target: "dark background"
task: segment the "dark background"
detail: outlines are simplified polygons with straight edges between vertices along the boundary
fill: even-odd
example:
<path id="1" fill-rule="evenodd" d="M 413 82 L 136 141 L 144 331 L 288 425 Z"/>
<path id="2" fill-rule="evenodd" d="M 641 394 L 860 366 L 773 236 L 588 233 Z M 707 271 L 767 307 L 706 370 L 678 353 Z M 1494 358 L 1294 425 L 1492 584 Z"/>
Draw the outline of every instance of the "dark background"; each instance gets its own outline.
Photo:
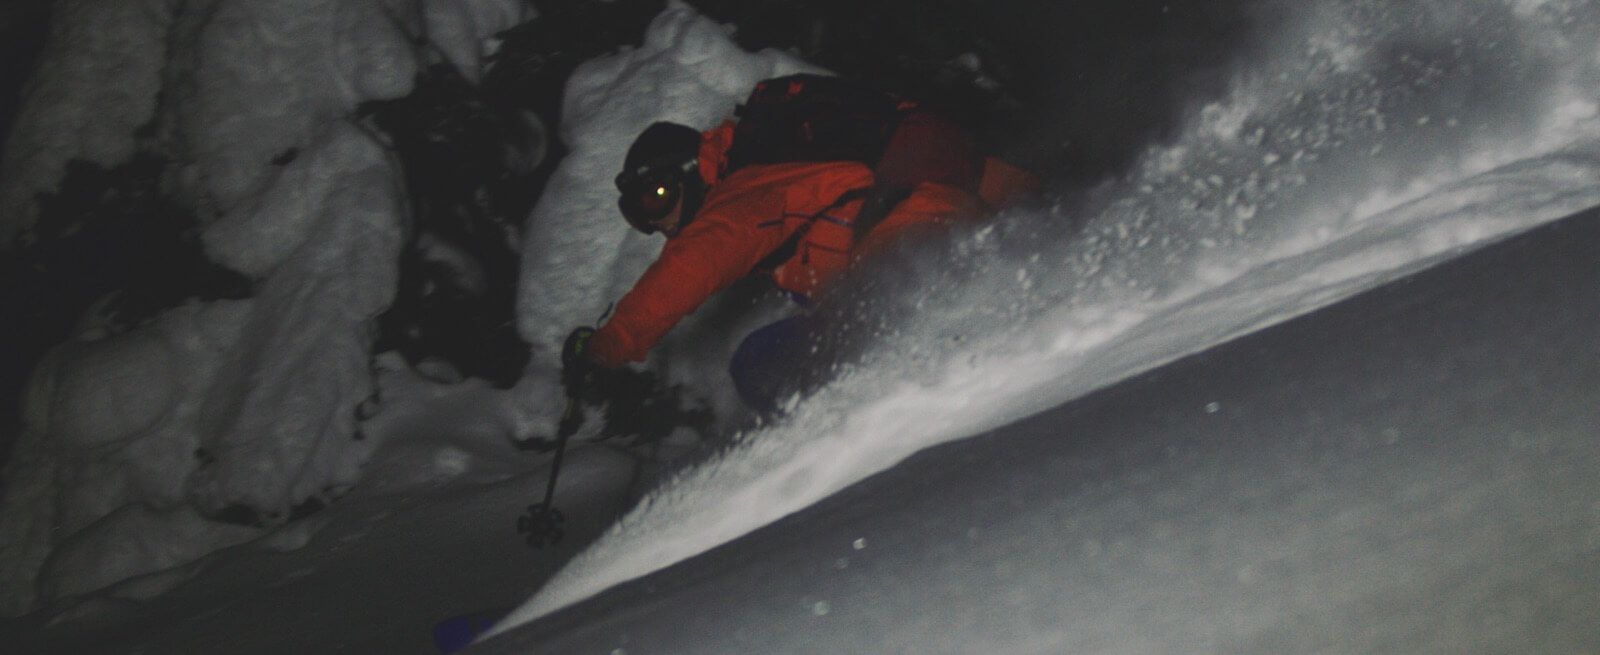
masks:
<path id="1" fill-rule="evenodd" d="M 49 10 L 48 0 L 10 0 L 0 4 L 0 152 L 4 151 L 19 102 L 23 85 L 31 75 L 38 54 L 46 39 Z"/>

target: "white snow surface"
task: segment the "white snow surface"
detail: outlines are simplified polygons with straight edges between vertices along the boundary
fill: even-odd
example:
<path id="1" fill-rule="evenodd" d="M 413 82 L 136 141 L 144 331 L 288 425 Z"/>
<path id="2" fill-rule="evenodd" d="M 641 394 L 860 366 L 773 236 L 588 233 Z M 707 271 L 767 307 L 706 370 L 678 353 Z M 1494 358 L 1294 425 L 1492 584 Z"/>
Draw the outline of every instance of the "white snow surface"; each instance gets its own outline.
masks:
<path id="1" fill-rule="evenodd" d="M 485 57 L 489 54 L 492 45 L 488 37 L 526 20 L 532 12 L 527 4 L 513 0 L 424 0 L 428 40 L 469 80 L 476 82 L 480 79 Z"/>
<path id="2" fill-rule="evenodd" d="M 49 39 L 40 57 L 40 70 L 51 73 L 36 75 L 26 92 L 29 100 L 20 107 L 0 163 L 0 245 L 9 245 L 21 229 L 32 224 L 36 211 L 32 201 L 36 194 L 53 190 L 68 161 L 76 157 L 109 166 L 130 158 L 135 148 L 134 130 L 153 118 L 164 60 L 164 42 L 170 17 L 165 0 L 64 0 L 55 3 Z"/>
<path id="3" fill-rule="evenodd" d="M 175 181 L 178 193 L 200 208 L 205 248 L 214 259 L 258 280 L 252 299 L 181 306 L 132 331 L 112 336 L 91 326 L 47 355 L 25 393 L 24 429 L 8 467 L 0 524 L 0 614 L 12 615 L 133 576 L 171 568 L 264 531 L 215 523 L 201 517 L 239 503 L 259 510 L 267 523 L 282 522 L 296 503 L 339 494 L 354 484 L 378 440 L 360 438 L 355 407 L 374 394 L 369 323 L 394 297 L 405 202 L 399 170 L 386 146 L 349 117 L 358 102 L 406 95 L 426 54 L 413 49 L 414 36 L 436 21 L 430 33 L 447 35 L 461 66 L 479 66 L 479 43 L 522 17 L 522 5 L 514 0 L 439 1 L 359 0 L 353 2 L 212 0 L 184 3 L 74 0 L 59 4 L 50 41 L 18 117 L 0 181 L 0 225 L 8 238 L 35 219 L 34 194 L 54 187 L 66 160 L 77 157 L 112 166 L 132 155 L 140 125 L 188 164 Z"/>
<path id="4" fill-rule="evenodd" d="M 392 296 L 402 208 L 398 171 L 379 141 L 344 118 L 357 101 L 404 94 L 420 61 L 406 39 L 426 29 L 448 61 L 471 72 L 491 31 L 516 17 L 510 1 L 356 0 L 351 2 L 206 0 L 173 17 L 172 3 L 66 0 L 0 171 L 0 227 L 7 236 L 34 218 L 28 199 L 53 185 L 70 156 L 115 164 L 134 150 L 133 128 L 152 121 L 192 159 L 180 190 L 206 210 L 206 245 L 218 259 L 263 279 L 256 298 L 180 306 L 132 333 L 84 335 L 50 353 L 27 393 L 27 428 L 8 467 L 0 524 L 0 613 L 15 615 L 125 580 L 114 597 L 150 598 L 182 580 L 206 554 L 266 533 L 202 520 L 198 512 L 241 500 L 276 508 L 359 483 L 370 494 L 401 493 L 459 475 L 510 476 L 488 442 L 547 429 L 555 412 L 554 356 L 568 329 L 597 318 L 652 259 L 660 242 L 631 233 L 617 217 L 611 179 L 632 136 L 655 119 L 708 127 L 726 115 L 756 79 L 814 68 L 783 53 L 740 51 L 722 29 L 677 0 L 653 23 L 645 46 L 586 63 L 569 83 L 560 135 L 572 149 L 535 209 L 525 236 L 519 328 L 536 348 L 526 381 L 514 391 L 400 385 L 359 442 L 352 408 L 374 391 L 365 326 Z M 1136 172 L 1106 186 L 1079 212 L 1013 212 L 979 228 L 889 253 L 829 307 L 870 306 L 853 321 L 876 331 L 876 347 L 827 389 L 793 401 L 789 421 L 743 436 L 740 445 L 660 488 L 499 627 L 504 630 L 745 534 L 935 444 L 972 435 L 1600 201 L 1600 17 L 1595 3 L 1578 0 L 1390 3 L 1329 0 L 1294 5 L 1299 24 L 1262 42 L 1225 97 L 1199 103 L 1181 137 L 1149 148 Z M 763 307 L 740 326 L 683 324 L 653 361 L 680 380 L 722 380 L 728 345 L 777 307 Z M 285 549 L 309 542 L 324 522 L 297 522 L 263 543 Z M 268 163 L 292 147 L 299 153 L 287 167 Z M 216 463 L 203 467 L 193 454 L 203 446 Z"/>
<path id="5" fill-rule="evenodd" d="M 1236 73 L 1228 95 L 1196 108 L 1183 136 L 1148 150 L 1136 172 L 1101 189 L 1083 214 L 1014 213 L 949 240 L 910 246 L 877 262 L 880 273 L 835 303 L 865 309 L 853 322 L 877 333 L 874 351 L 829 387 L 794 402 L 787 422 L 745 435 L 739 447 L 678 477 L 649 497 L 492 631 L 500 632 L 748 533 L 936 444 L 980 433 L 1201 349 L 1328 304 L 1480 245 L 1600 203 L 1600 53 L 1592 36 L 1600 23 L 1594 3 L 1448 2 L 1386 3 L 1328 1 L 1297 7 L 1298 24 L 1257 45 L 1263 55 Z"/>

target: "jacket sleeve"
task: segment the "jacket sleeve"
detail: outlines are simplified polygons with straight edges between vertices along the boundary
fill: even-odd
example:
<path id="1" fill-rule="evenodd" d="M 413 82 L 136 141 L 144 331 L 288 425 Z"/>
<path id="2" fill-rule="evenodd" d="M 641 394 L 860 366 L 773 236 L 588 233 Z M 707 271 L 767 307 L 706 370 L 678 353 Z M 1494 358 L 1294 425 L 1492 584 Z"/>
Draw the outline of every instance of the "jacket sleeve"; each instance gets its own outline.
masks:
<path id="1" fill-rule="evenodd" d="M 780 244 L 783 231 L 759 223 L 760 216 L 782 216 L 782 196 L 764 194 L 709 206 L 677 236 L 668 240 L 658 258 L 618 303 L 611 318 L 593 337 L 588 350 L 597 362 L 610 367 L 644 360 L 650 351 L 680 320 L 692 313 L 710 297 L 750 272 L 761 258 Z"/>

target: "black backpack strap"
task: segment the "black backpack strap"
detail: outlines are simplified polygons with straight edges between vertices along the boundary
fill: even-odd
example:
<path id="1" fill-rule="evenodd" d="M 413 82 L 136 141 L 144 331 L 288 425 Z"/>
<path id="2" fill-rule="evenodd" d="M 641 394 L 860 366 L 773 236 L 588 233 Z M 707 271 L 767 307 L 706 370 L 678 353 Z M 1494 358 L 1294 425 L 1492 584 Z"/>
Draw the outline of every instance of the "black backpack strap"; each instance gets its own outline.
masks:
<path id="1" fill-rule="evenodd" d="M 823 209 L 807 217 L 806 223 L 799 228 L 787 239 L 757 264 L 754 270 L 761 271 L 772 271 L 793 257 L 816 221 L 824 214 L 856 200 L 870 197 L 874 187 L 862 187 L 846 191 Z M 858 213 L 857 220 L 861 219 Z"/>
<path id="2" fill-rule="evenodd" d="M 911 189 L 887 184 L 878 184 L 866 190 L 863 205 L 853 222 L 853 242 L 858 243 L 887 217 L 894 207 L 906 199 L 911 194 Z"/>

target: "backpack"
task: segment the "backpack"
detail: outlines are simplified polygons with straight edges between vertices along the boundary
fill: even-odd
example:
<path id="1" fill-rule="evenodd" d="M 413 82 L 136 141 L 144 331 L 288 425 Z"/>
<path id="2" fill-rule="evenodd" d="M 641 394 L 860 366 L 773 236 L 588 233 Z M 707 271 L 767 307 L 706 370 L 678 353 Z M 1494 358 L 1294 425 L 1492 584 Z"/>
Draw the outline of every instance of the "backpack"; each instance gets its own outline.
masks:
<path id="1" fill-rule="evenodd" d="M 738 120 L 727 156 L 726 175 L 749 165 L 826 161 L 859 161 L 871 168 L 876 167 L 902 119 L 917 108 L 917 102 L 844 78 L 805 74 L 797 74 L 759 82 L 745 102 L 734 110 Z"/>
<path id="2" fill-rule="evenodd" d="M 857 161 L 872 169 L 877 180 L 873 187 L 850 190 L 832 202 L 828 210 L 861 199 L 862 205 L 851 225 L 851 242 L 859 241 L 890 213 L 921 181 L 943 181 L 971 176 L 972 145 L 959 138 L 929 139 L 921 145 L 894 138 L 909 116 L 928 112 L 916 101 L 845 78 L 805 74 L 799 74 L 760 81 L 745 102 L 735 109 L 736 123 L 723 174 L 728 175 L 746 166 L 802 162 Z M 755 266 L 757 270 L 771 271 L 794 256 L 821 212 Z"/>

